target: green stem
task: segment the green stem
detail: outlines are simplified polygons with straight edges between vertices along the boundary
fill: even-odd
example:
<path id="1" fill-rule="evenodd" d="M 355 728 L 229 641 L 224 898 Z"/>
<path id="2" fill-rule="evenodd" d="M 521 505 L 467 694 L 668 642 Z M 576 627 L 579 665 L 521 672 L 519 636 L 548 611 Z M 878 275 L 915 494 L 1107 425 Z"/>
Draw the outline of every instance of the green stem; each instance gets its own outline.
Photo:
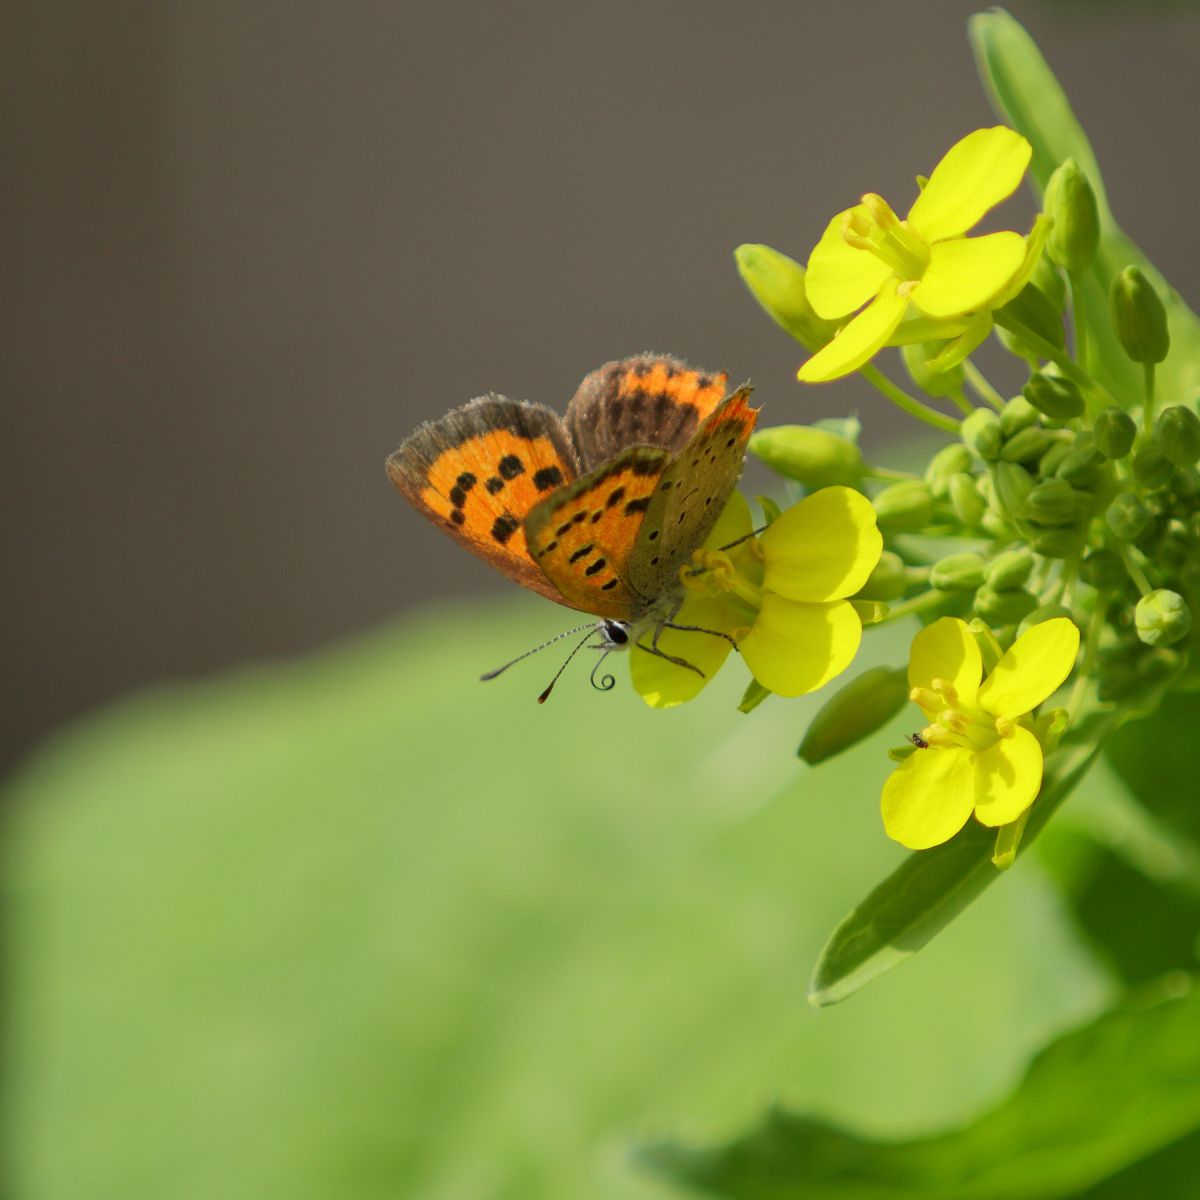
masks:
<path id="1" fill-rule="evenodd" d="M 1139 590 L 1143 597 L 1150 594 L 1154 589 L 1142 567 L 1134 556 L 1132 547 L 1114 539 L 1114 545 L 1125 566 L 1127 572 Z"/>
<path id="2" fill-rule="evenodd" d="M 915 399 L 889 380 L 874 365 L 868 364 L 859 369 L 860 374 L 887 398 L 908 414 L 942 431 L 957 435 L 961 424 L 959 420 L 945 415 Z"/>
<path id="3" fill-rule="evenodd" d="M 919 480 L 922 476 L 913 473 L 864 463 L 863 471 L 864 477 L 892 481 L 908 481 Z"/>
<path id="4" fill-rule="evenodd" d="M 935 589 L 911 598 L 891 608 L 883 619 L 875 624 L 880 625 L 886 624 L 898 619 L 923 612 L 944 602 L 946 598 L 946 594 Z"/>
<path id="5" fill-rule="evenodd" d="M 978 396 L 998 411 L 1003 410 L 1004 400 L 1000 394 L 983 375 L 969 358 L 962 362 L 964 378 Z"/>
<path id="6" fill-rule="evenodd" d="M 964 415 L 969 416 L 975 411 L 975 406 L 966 397 L 960 388 L 957 392 L 951 393 L 950 397 L 954 403 Z"/>
<path id="7" fill-rule="evenodd" d="M 1001 310 L 997 310 L 993 315 L 995 323 L 1021 339 L 1042 357 L 1056 364 L 1064 374 L 1105 405 L 1114 405 L 1115 401 L 1109 392 L 1067 355 L 1052 344 L 1039 336 L 1022 323 Z"/>
<path id="8" fill-rule="evenodd" d="M 1152 430 L 1153 414 L 1155 399 L 1155 363 L 1144 363 L 1143 368 L 1144 396 L 1144 411 L 1143 436 L 1149 438 Z"/>
<path id="9" fill-rule="evenodd" d="M 1068 279 L 1070 288 L 1072 317 L 1074 336 L 1075 359 L 1081 368 L 1087 370 L 1087 333 L 1086 324 L 1081 309 L 1080 298 L 1082 287 L 1082 278 L 1078 272 L 1068 271 Z"/>
<path id="10" fill-rule="evenodd" d="M 1105 625 L 1106 609 L 1105 597 L 1101 594 L 1096 596 L 1096 606 L 1092 614 L 1086 636 L 1083 657 L 1067 706 L 1069 720 L 1073 722 L 1077 717 L 1087 691 L 1088 682 L 1095 664 L 1101 637 Z"/>

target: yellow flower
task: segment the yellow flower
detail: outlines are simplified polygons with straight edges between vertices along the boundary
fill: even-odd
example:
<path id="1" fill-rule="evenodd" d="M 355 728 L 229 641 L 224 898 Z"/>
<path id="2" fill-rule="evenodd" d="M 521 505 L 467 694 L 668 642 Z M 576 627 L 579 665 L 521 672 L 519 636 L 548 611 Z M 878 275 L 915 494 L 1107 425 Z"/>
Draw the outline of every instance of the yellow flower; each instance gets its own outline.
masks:
<path id="1" fill-rule="evenodd" d="M 910 695 L 931 720 L 920 736 L 927 745 L 914 751 L 886 781 L 882 796 L 883 819 L 888 835 L 911 849 L 925 849 L 948 841 L 973 814 L 985 826 L 1004 826 L 1017 819 L 1034 801 L 1042 781 L 1043 752 L 1036 736 L 1020 720 L 1054 693 L 1072 671 L 1079 646 L 1079 630 L 1068 618 L 1057 618 L 1035 625 L 1017 640 L 982 683 L 983 667 L 979 646 L 963 621 L 945 616 L 921 631 L 913 641 L 909 670 Z"/>
<path id="2" fill-rule="evenodd" d="M 973 237 L 964 236 L 991 208 L 1015 191 L 1031 158 L 1031 146 L 1023 137 L 1004 126 L 974 131 L 954 145 L 938 164 L 904 220 L 900 220 L 882 197 L 869 192 L 860 204 L 835 216 L 810 256 L 805 284 L 808 300 L 817 315 L 829 321 L 844 318 L 862 308 L 830 342 L 799 368 L 799 378 L 806 383 L 833 380 L 856 370 L 887 344 L 911 305 L 926 317 L 942 321 L 980 310 L 1016 276 L 1026 258 L 1026 241 L 1019 233 L 1008 231 Z"/>
<path id="3" fill-rule="evenodd" d="M 692 565 L 680 572 L 688 594 L 673 623 L 730 634 L 756 679 L 770 691 L 791 697 L 815 690 L 850 666 L 861 640 L 862 626 L 855 609 L 846 598 L 859 591 L 881 556 L 882 542 L 872 505 L 862 494 L 848 487 L 832 486 L 815 492 L 777 518 L 761 536 L 754 537 L 749 505 L 736 492 Z M 695 665 L 703 675 L 633 647 L 630 670 L 635 688 L 651 707 L 671 707 L 694 697 L 722 665 L 732 647 L 726 638 L 705 632 L 664 629 L 658 643 L 659 650 Z"/>

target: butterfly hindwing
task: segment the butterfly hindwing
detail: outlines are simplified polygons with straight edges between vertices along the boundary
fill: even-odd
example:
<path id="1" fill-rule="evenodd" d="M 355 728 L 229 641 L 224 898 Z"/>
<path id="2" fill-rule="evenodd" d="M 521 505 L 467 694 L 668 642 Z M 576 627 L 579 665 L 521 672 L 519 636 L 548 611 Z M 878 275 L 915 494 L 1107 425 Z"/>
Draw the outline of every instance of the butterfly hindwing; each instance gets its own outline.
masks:
<path id="1" fill-rule="evenodd" d="M 577 461 L 557 414 L 544 407 L 488 394 L 415 431 L 386 461 L 389 478 L 411 503 L 473 553 L 525 587 L 548 597 L 568 604 L 530 556 L 525 538 L 525 518 L 542 500 L 576 479 Z"/>
<path id="2" fill-rule="evenodd" d="M 696 371 L 674 357 L 646 354 L 609 363 L 586 376 L 569 405 L 565 422 L 584 471 L 590 471 L 632 445 L 649 445 L 677 452 L 725 396 L 726 375 Z"/>
<path id="3" fill-rule="evenodd" d="M 737 484 L 743 467 L 746 444 L 754 427 L 758 411 L 748 406 L 749 387 L 742 387 L 728 397 L 704 420 L 684 447 L 674 456 L 654 491 L 626 570 L 633 590 L 647 597 L 660 597 L 677 585 L 679 569 L 705 540 Z"/>
<path id="4" fill-rule="evenodd" d="M 525 535 L 531 556 L 569 605 L 600 617 L 627 619 L 639 609 L 640 598 L 627 587 L 628 561 L 657 484 L 669 462 L 668 450 L 637 445 L 626 449 L 610 460 L 539 503 L 525 519 Z"/>

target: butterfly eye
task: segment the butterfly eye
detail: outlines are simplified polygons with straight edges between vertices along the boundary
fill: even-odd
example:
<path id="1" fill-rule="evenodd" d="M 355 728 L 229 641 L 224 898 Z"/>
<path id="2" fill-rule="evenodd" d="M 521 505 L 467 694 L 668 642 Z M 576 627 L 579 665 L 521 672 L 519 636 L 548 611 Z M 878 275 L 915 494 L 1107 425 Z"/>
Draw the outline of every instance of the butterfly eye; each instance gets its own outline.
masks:
<path id="1" fill-rule="evenodd" d="M 608 619 L 603 622 L 603 635 L 612 646 L 625 646 L 629 641 L 627 624 L 619 621 Z"/>

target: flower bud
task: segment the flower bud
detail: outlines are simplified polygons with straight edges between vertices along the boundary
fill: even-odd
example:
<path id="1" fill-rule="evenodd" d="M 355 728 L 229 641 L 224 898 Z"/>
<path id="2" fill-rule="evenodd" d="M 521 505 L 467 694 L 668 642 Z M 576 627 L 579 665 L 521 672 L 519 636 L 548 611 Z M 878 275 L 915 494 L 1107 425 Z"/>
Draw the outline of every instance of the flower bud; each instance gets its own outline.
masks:
<path id="1" fill-rule="evenodd" d="M 929 395 L 935 397 L 954 396 L 961 392 L 963 385 L 963 370 L 961 362 L 944 371 L 935 371 L 929 363 L 946 347 L 940 343 L 912 343 L 901 346 L 901 356 L 909 375 L 917 385 Z"/>
<path id="2" fill-rule="evenodd" d="M 1136 436 L 1137 428 L 1135 422 L 1126 412 L 1114 406 L 1109 406 L 1100 412 L 1096 419 L 1093 432 L 1095 445 L 1108 459 L 1117 460 L 1124 458 L 1129 452 Z"/>
<path id="3" fill-rule="evenodd" d="M 1155 423 L 1155 441 L 1158 448 L 1168 460 L 1178 467 L 1190 467 L 1200 459 L 1200 420 L 1191 409 L 1181 405 L 1165 408 Z"/>
<path id="4" fill-rule="evenodd" d="M 974 606 L 977 615 L 993 625 L 1017 624 L 1038 606 L 1037 598 L 1025 589 L 1007 589 L 998 591 L 985 584 L 976 592 Z"/>
<path id="5" fill-rule="evenodd" d="M 1112 591 L 1124 586 L 1128 579 L 1124 565 L 1116 553 L 1107 549 L 1098 549 L 1089 553 L 1083 560 L 1080 573 L 1084 581 L 1100 591 Z"/>
<path id="6" fill-rule="evenodd" d="M 1033 556 L 1026 550 L 1003 551 L 988 563 L 984 572 L 984 580 L 995 590 L 1004 590 L 1023 586 L 1028 579 L 1034 565 Z"/>
<path id="7" fill-rule="evenodd" d="M 801 425 L 784 425 L 765 428 L 752 435 L 748 449 L 757 457 L 781 475 L 796 480 L 812 490 L 835 484 L 854 486 L 861 480 L 864 465 L 860 450 L 855 444 L 827 430 Z"/>
<path id="8" fill-rule="evenodd" d="M 977 457 L 985 461 L 992 461 L 999 457 L 1003 441 L 1003 436 L 997 415 L 991 409 L 977 409 L 963 420 L 960 431 L 962 439 L 967 448 Z"/>
<path id="9" fill-rule="evenodd" d="M 1022 430 L 1039 423 L 1039 413 L 1024 396 L 1019 396 L 1007 401 L 999 414 L 1000 428 L 1005 437 L 1010 438 Z"/>
<path id="10" fill-rule="evenodd" d="M 1149 511 L 1137 496 L 1129 491 L 1117 495 L 1109 505 L 1105 513 L 1105 520 L 1116 536 L 1123 541 L 1132 542 L 1145 532 L 1150 523 L 1151 515 Z"/>
<path id="11" fill-rule="evenodd" d="M 894 531 L 910 531 L 919 529 L 928 524 L 932 516 L 933 496 L 929 487 L 923 482 L 905 481 L 888 486 L 873 499 L 880 529 Z"/>
<path id="12" fill-rule="evenodd" d="M 818 317 L 807 300 L 804 268 L 798 263 L 768 246 L 759 244 L 746 244 L 736 248 L 735 257 L 738 270 L 743 280 L 760 305 L 775 322 L 809 350 L 816 350 L 831 341 L 837 330 L 837 323 Z"/>
<path id="13" fill-rule="evenodd" d="M 1086 488 L 1099 481 L 1102 475 L 1106 461 L 1105 456 L 1093 445 L 1085 445 L 1074 450 L 1063 459 L 1055 473 L 1057 478 L 1071 484 Z"/>
<path id="14" fill-rule="evenodd" d="M 1056 559 L 1065 559 L 1073 557 L 1080 550 L 1080 539 L 1077 532 L 1070 528 L 1051 528 L 1038 530 L 1033 534 L 1030 544 L 1032 549 L 1042 557 Z"/>
<path id="15" fill-rule="evenodd" d="M 966 592 L 973 592 L 983 583 L 985 562 L 980 554 L 965 552 L 945 557 L 934 564 L 930 571 L 930 584 L 941 591 Z"/>
<path id="16" fill-rule="evenodd" d="M 1153 490 L 1166 486 L 1173 474 L 1173 465 L 1159 449 L 1148 447 L 1137 452 L 1133 459 L 1133 473 L 1138 483 L 1149 490 Z"/>
<path id="17" fill-rule="evenodd" d="M 1046 254 L 1038 257 L 1031 276 L 1031 281 L 1044 295 L 1057 313 L 1062 314 L 1066 304 L 1066 283 L 1060 271 Z"/>
<path id="18" fill-rule="evenodd" d="M 1029 330 L 1061 350 L 1065 347 L 1065 333 L 1061 306 L 1056 306 L 1036 284 L 1028 283 L 1013 299 L 1003 306 L 1003 312 L 1013 317 Z M 1021 340 L 1016 334 L 1016 340 Z"/>
<path id="19" fill-rule="evenodd" d="M 1038 463 L 1038 472 L 1042 478 L 1049 478 L 1053 476 L 1059 466 L 1074 449 L 1073 439 L 1068 438 L 1055 441 L 1041 458 Z"/>
<path id="20" fill-rule="evenodd" d="M 1054 263 L 1071 271 L 1080 271 L 1091 265 L 1097 249 L 1099 238 L 1099 219 L 1095 196 L 1087 177 L 1073 158 L 1067 158 L 1051 175 L 1045 191 L 1043 209 L 1055 221 L 1047 239 L 1047 253 Z"/>
<path id="21" fill-rule="evenodd" d="M 1155 288 L 1137 267 L 1129 266 L 1114 279 L 1110 292 L 1110 313 L 1116 335 L 1127 355 L 1136 363 L 1159 363 L 1166 357 L 1170 342 L 1165 310 Z"/>
<path id="22" fill-rule="evenodd" d="M 1027 508 L 1030 518 L 1044 525 L 1059 526 L 1072 524 L 1086 511 L 1087 503 L 1085 496 L 1064 479 L 1056 478 L 1041 482 L 1032 489 L 1027 499 Z"/>
<path id="23" fill-rule="evenodd" d="M 1023 388 L 1023 396 L 1034 408 L 1054 420 L 1064 421 L 1074 419 L 1083 413 L 1086 406 L 1081 391 L 1074 382 L 1066 378 L 1035 371 Z"/>
<path id="24" fill-rule="evenodd" d="M 991 674 L 1002 657 L 1004 652 L 1003 648 L 988 625 L 978 617 L 974 617 L 968 623 L 967 627 L 979 648 L 986 673 Z"/>
<path id="25" fill-rule="evenodd" d="M 908 587 L 908 575 L 906 566 L 900 556 L 890 551 L 884 551 L 875 567 L 860 590 L 856 595 L 864 599 L 886 601 L 901 598 Z"/>
<path id="26" fill-rule="evenodd" d="M 1038 426 L 1031 426 L 1021 430 L 1011 437 L 1007 439 L 1001 451 L 1001 460 L 1008 462 L 1030 462 L 1041 457 L 1055 440 L 1048 431 Z"/>
<path id="27" fill-rule="evenodd" d="M 971 464 L 971 457 L 965 446 L 955 441 L 945 446 L 934 455 L 925 471 L 925 480 L 937 498 L 943 497 L 948 494 L 949 481 L 954 475 L 969 471 Z"/>
<path id="28" fill-rule="evenodd" d="M 1135 623 L 1138 635 L 1142 642 L 1154 646 L 1169 646 L 1179 641 L 1188 634 L 1191 623 L 1190 611 L 1182 596 L 1175 592 L 1165 589 L 1158 589 L 1145 596 L 1138 602 L 1135 612 Z"/>
<path id="29" fill-rule="evenodd" d="M 906 670 L 878 667 L 867 670 L 840 688 L 813 717 L 798 751 L 799 756 L 812 766 L 849 748 L 873 733 L 889 721 L 907 703 L 909 688 Z"/>
<path id="30" fill-rule="evenodd" d="M 996 502 L 1001 514 L 1020 520 L 1027 516 L 1027 498 L 1034 485 L 1033 479 L 1029 472 L 1015 462 L 1002 461 L 994 464 L 992 477 Z"/>
<path id="31" fill-rule="evenodd" d="M 955 514 L 966 528 L 973 529 L 978 526 L 984 515 L 986 504 L 970 474 L 962 473 L 954 476 L 949 480 L 948 495 Z"/>

